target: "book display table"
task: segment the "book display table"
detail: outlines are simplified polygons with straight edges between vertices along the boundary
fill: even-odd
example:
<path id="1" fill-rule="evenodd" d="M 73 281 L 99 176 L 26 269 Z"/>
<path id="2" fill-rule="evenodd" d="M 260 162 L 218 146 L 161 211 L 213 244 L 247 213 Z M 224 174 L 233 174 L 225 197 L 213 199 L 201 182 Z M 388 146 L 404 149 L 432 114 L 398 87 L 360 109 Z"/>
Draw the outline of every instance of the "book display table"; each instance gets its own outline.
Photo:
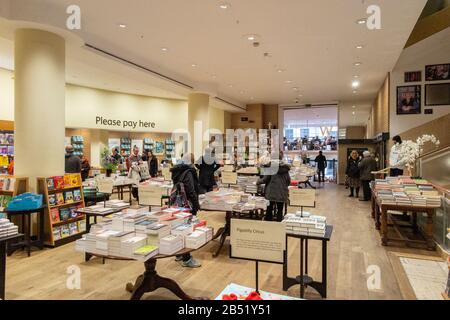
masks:
<path id="1" fill-rule="evenodd" d="M 6 263 L 7 243 L 8 243 L 12 241 L 21 239 L 23 236 L 23 234 L 16 234 L 16 235 L 0 238 L 0 299 L 3 300 L 5 299 L 5 293 L 6 273 Z"/>
<path id="2" fill-rule="evenodd" d="M 172 255 L 163 255 L 159 254 L 150 258 L 144 262 L 145 269 L 144 273 L 137 278 L 134 284 L 130 283 L 126 283 L 126 290 L 132 294 L 130 300 L 140 300 L 142 296 L 146 293 L 152 292 L 160 288 L 165 288 L 174 294 L 179 298 L 183 300 L 209 300 L 206 298 L 195 298 L 190 296 L 186 293 L 183 290 L 174 280 L 162 277 L 157 273 L 156 268 L 157 261 L 161 259 L 170 258 L 180 255 L 187 254 L 200 249 L 184 249 Z M 135 261 L 133 259 L 100 255 L 96 254 L 88 254 L 92 257 L 97 257 L 105 259 L 129 261 Z"/>
<path id="3" fill-rule="evenodd" d="M 307 235 L 300 235 L 287 233 L 285 237 L 300 238 L 300 275 L 295 278 L 289 278 L 287 272 L 288 263 L 287 246 L 288 241 L 286 241 L 285 262 L 283 266 L 283 290 L 286 291 L 292 286 L 300 284 L 300 297 L 304 299 L 305 289 L 309 286 L 318 291 L 323 298 L 327 298 L 327 245 L 331 238 L 333 230 L 333 226 L 327 225 L 324 237 Z M 322 242 L 322 282 L 314 281 L 308 274 L 308 240 L 317 240 Z"/>
<path id="4" fill-rule="evenodd" d="M 11 256 L 15 251 L 19 249 L 26 248 L 27 250 L 28 257 L 32 256 L 31 255 L 31 247 L 36 247 L 40 250 L 44 250 L 44 219 L 46 206 L 43 206 L 37 209 L 14 211 L 5 210 L 8 219 L 11 220 L 12 217 L 17 216 L 21 216 L 21 228 L 20 232 L 24 234 L 24 241 L 13 243 L 8 245 L 8 256 Z M 38 235 L 37 240 L 31 240 L 31 218 L 33 214 L 37 214 L 38 220 Z"/>
<path id="5" fill-rule="evenodd" d="M 383 246 L 387 246 L 392 242 L 403 242 L 406 246 L 425 245 L 428 250 L 433 251 L 437 248 L 433 238 L 433 223 L 436 207 L 421 206 L 398 205 L 388 204 L 382 204 L 380 200 L 373 196 L 372 205 L 372 216 L 375 220 L 376 229 L 380 231 L 381 235 L 381 242 Z M 425 240 L 415 239 L 411 239 L 405 235 L 401 230 L 405 228 L 411 228 L 415 234 L 421 232 Z M 411 223 L 408 223 L 398 218 L 393 214 L 389 213 L 390 211 L 409 212 L 411 213 Z M 420 213 L 424 213 L 427 215 L 425 227 L 423 231 L 417 224 L 417 215 Z M 398 237 L 391 236 L 388 232 L 389 227 L 393 227 L 393 228 Z"/>
<path id="6" fill-rule="evenodd" d="M 117 193 L 119 201 L 120 200 L 124 200 L 124 192 L 128 192 L 129 194 L 129 201 L 131 204 L 132 198 L 132 193 L 133 183 L 120 183 L 118 184 L 114 184 L 113 189 L 117 191 L 115 191 L 112 193 Z M 126 189 L 127 191 L 124 190 Z"/>

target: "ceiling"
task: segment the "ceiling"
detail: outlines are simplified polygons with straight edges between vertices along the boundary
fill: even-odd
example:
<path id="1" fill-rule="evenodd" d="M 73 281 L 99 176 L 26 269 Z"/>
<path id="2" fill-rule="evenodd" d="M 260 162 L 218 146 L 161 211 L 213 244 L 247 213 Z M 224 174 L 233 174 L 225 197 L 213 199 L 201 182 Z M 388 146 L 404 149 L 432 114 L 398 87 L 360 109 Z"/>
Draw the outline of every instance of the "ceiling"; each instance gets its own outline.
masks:
<path id="1" fill-rule="evenodd" d="M 15 20 L 27 20 L 64 28 L 66 17 L 65 10 L 68 5 L 75 4 L 80 5 L 82 17 L 82 29 L 75 32 L 84 42 L 199 89 L 206 89 L 216 95 L 239 106 L 251 103 L 291 104 L 298 99 L 300 103 L 322 103 L 339 100 L 341 106 L 361 106 L 361 117 L 349 118 L 356 124 L 365 123 L 369 114 L 364 112 L 374 99 L 388 72 L 392 70 L 427 0 L 263 0 L 226 0 L 229 8 L 221 9 L 217 0 L 134 0 L 132 6 L 128 1 L 114 0 L 1 0 L 11 8 L 2 15 Z M 191 90 L 176 85 L 146 72 L 106 58 L 73 44 L 68 50 L 68 81 L 73 83 L 133 93 L 172 98 L 185 98 Z M 358 19 L 367 17 L 366 8 L 373 3 L 381 7 L 382 29 L 371 31 L 366 26 L 355 23 Z M 354 75 L 359 75 L 360 87 L 354 94 L 351 84 Z M 257 48 L 246 38 L 253 33 L 260 44 Z M 12 40 L 11 32 L 0 32 L 1 36 Z M 355 67 L 354 62 L 362 62 L 361 66 Z M 363 49 L 356 49 L 356 45 L 363 45 Z"/>

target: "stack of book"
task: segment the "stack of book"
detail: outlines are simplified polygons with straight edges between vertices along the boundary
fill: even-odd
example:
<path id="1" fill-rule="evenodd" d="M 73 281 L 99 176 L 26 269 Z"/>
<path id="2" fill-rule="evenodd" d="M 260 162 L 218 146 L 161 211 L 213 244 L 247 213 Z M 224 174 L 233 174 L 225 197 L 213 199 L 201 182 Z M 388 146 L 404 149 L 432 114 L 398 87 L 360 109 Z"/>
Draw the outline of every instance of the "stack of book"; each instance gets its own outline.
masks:
<path id="1" fill-rule="evenodd" d="M 147 237 L 144 235 L 137 235 L 123 240 L 121 243 L 120 256 L 122 257 L 131 258 L 135 258 L 134 256 L 134 252 L 138 249 L 142 247 L 147 245 Z"/>
<path id="2" fill-rule="evenodd" d="M 147 227 L 146 232 L 145 230 L 148 239 L 147 242 L 151 245 L 159 245 L 161 239 L 171 234 L 171 230 L 169 226 L 165 224 L 159 223 L 152 223 Z"/>
<path id="3" fill-rule="evenodd" d="M 9 178 L 0 178 L 0 190 L 5 191 L 10 191 L 10 192 L 14 191 L 16 179 L 15 178 L 11 178 L 7 177 Z"/>
<path id="4" fill-rule="evenodd" d="M 180 236 L 184 239 L 183 240 L 194 231 L 193 225 L 191 224 L 186 224 L 179 226 L 176 228 L 171 230 L 171 234 L 176 236 Z"/>
<path id="5" fill-rule="evenodd" d="M 199 229 L 196 230 L 185 237 L 185 247 L 189 249 L 197 249 L 201 247 L 207 243 L 207 236 L 205 232 Z"/>
<path id="6" fill-rule="evenodd" d="M 182 236 L 176 235 L 170 235 L 161 239 L 159 249 L 159 253 L 165 255 L 172 255 L 180 251 L 184 248 L 184 240 Z"/>
<path id="7" fill-rule="evenodd" d="M 18 234 L 18 227 L 16 226 L 7 219 L 0 219 L 0 238 L 3 238 L 13 236 L 17 234 Z"/>
<path id="8" fill-rule="evenodd" d="M 122 231 L 110 236 L 108 239 L 109 254 L 114 257 L 120 257 L 122 250 L 122 242 L 134 236 L 135 235 L 131 232 L 124 232 Z"/>
<path id="9" fill-rule="evenodd" d="M 208 242 L 212 240 L 214 232 L 214 229 L 212 227 L 208 227 L 205 226 L 196 228 L 194 229 L 197 230 L 204 232 L 206 236 L 206 242 Z"/>
<path id="10" fill-rule="evenodd" d="M 106 207 L 102 204 L 98 204 L 96 205 L 79 209 L 79 211 L 85 213 L 89 213 L 106 214 L 115 212 L 115 209 L 110 207 Z"/>
<path id="11" fill-rule="evenodd" d="M 136 224 L 137 224 L 147 219 L 145 214 L 136 213 L 132 213 L 130 214 L 125 214 L 123 217 L 123 231 L 129 231 L 134 232 Z"/>
<path id="12" fill-rule="evenodd" d="M 133 258 L 136 260 L 141 261 L 145 261 L 155 256 L 159 253 L 159 249 L 157 246 L 148 244 L 135 250 L 134 253 Z"/>
<path id="13" fill-rule="evenodd" d="M 288 214 L 283 221 L 286 227 L 286 232 L 290 234 L 321 237 L 325 236 L 326 226 L 326 218 L 321 216 L 311 216 L 308 218 L 304 217 L 300 217 L 295 214 Z"/>
<path id="14" fill-rule="evenodd" d="M 100 202 L 96 204 L 101 205 L 103 205 L 107 207 L 118 209 L 125 209 L 131 206 L 130 205 L 130 204 L 122 200 L 114 199 L 116 200 L 111 200 L 104 202 Z"/>

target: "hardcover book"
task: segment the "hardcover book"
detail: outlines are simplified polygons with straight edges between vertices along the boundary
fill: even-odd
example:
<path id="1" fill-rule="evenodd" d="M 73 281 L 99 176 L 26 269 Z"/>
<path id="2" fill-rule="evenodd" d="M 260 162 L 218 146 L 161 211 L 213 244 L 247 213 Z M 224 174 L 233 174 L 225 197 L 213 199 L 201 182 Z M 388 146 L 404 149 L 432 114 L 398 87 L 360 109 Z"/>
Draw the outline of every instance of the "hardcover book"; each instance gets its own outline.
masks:
<path id="1" fill-rule="evenodd" d="M 71 207 L 70 209 L 69 207 L 70 214 L 70 218 L 77 218 L 78 216 L 77 209 L 79 208 L 75 207 Z"/>
<path id="2" fill-rule="evenodd" d="M 58 208 L 52 208 L 54 209 L 50 209 L 50 216 L 52 224 L 54 224 L 60 222 L 60 216 Z"/>
<path id="3" fill-rule="evenodd" d="M 55 176 L 54 178 L 53 176 L 54 184 L 54 189 L 59 190 L 59 189 L 63 189 L 64 187 L 64 177 L 62 176 Z"/>
<path id="4" fill-rule="evenodd" d="M 54 182 L 53 178 L 48 178 L 46 179 L 47 183 L 47 187 L 49 191 L 54 190 Z"/>
<path id="5" fill-rule="evenodd" d="M 65 194 L 65 203 L 73 203 L 74 201 L 74 196 L 72 191 L 66 191 Z"/>
<path id="6" fill-rule="evenodd" d="M 78 233 L 78 225 L 75 221 L 75 223 L 70 223 L 69 225 L 69 229 L 70 235 L 73 235 Z"/>
<path id="7" fill-rule="evenodd" d="M 74 190 L 73 193 L 73 200 L 75 201 L 79 201 L 83 200 L 81 198 L 81 190 Z"/>
<path id="8" fill-rule="evenodd" d="M 61 228 L 59 227 L 57 227 L 53 229 L 53 237 L 54 241 L 59 240 L 60 240 L 62 236 L 61 233 Z"/>
<path id="9" fill-rule="evenodd" d="M 50 206 L 52 206 L 57 205 L 57 201 L 56 196 L 55 194 L 50 194 L 48 197 L 48 201 Z"/>
<path id="10" fill-rule="evenodd" d="M 70 235 L 70 230 L 68 225 L 65 225 L 61 227 L 61 237 L 64 238 L 69 237 Z"/>
<path id="11" fill-rule="evenodd" d="M 66 208 L 60 210 L 60 220 L 62 221 L 66 221 L 70 219 L 70 210 Z"/>
<path id="12" fill-rule="evenodd" d="M 56 196 L 56 203 L 57 205 L 61 205 L 64 204 L 64 197 L 62 193 L 57 193 Z"/>

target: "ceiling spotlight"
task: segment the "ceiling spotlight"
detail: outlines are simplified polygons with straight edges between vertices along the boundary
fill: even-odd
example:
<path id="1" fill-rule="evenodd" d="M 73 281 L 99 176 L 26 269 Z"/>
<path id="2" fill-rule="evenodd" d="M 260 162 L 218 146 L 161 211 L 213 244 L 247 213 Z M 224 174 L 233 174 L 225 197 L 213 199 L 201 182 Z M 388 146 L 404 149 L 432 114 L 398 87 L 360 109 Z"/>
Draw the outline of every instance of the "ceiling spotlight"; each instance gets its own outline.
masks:
<path id="1" fill-rule="evenodd" d="M 358 88 L 360 86 L 360 82 L 356 80 L 352 82 L 352 87 L 354 88 Z"/>
<path id="2" fill-rule="evenodd" d="M 117 25 L 121 28 L 123 28 L 123 29 L 127 27 L 127 25 L 123 24 L 122 24 Z"/>
<path id="3" fill-rule="evenodd" d="M 246 37 L 249 41 L 253 41 L 257 40 L 258 36 L 257 38 L 257 35 L 253 34 L 248 34 L 250 35 L 246 35 Z"/>
<path id="4" fill-rule="evenodd" d="M 291 88 L 295 91 L 299 91 L 299 88 L 297 87 Z"/>
<path id="5" fill-rule="evenodd" d="M 278 73 L 282 73 L 286 70 L 280 69 L 278 69 L 277 71 Z"/>
<path id="6" fill-rule="evenodd" d="M 352 106 L 353 109 L 356 109 L 356 106 Z"/>
<path id="7" fill-rule="evenodd" d="M 360 78 L 359 77 L 359 75 L 354 75 L 353 77 L 356 79 Z"/>
<path id="8" fill-rule="evenodd" d="M 164 47 L 160 49 L 162 50 L 160 51 L 167 52 L 168 50 L 168 48 Z"/>
<path id="9" fill-rule="evenodd" d="M 367 23 L 367 19 L 365 18 L 361 18 L 363 19 L 358 19 L 357 22 L 357 24 L 362 25 Z"/>
<path id="10" fill-rule="evenodd" d="M 353 94 L 356 94 L 358 91 L 357 90 L 353 90 Z"/>
<path id="11" fill-rule="evenodd" d="M 228 3 L 221 3 L 219 6 L 219 8 L 226 10 L 224 9 L 228 9 L 232 6 Z"/>
<path id="12" fill-rule="evenodd" d="M 198 66 L 195 64 L 190 65 L 194 68 Z"/>
<path id="13" fill-rule="evenodd" d="M 356 49 L 362 49 L 365 47 L 362 45 L 358 45 L 357 44 Z"/>
<path id="14" fill-rule="evenodd" d="M 285 83 L 288 84 L 292 83 L 294 81 L 290 80 L 286 80 Z"/>
<path id="15" fill-rule="evenodd" d="M 360 66 L 363 64 L 360 62 L 356 62 L 355 61 L 354 66 Z"/>
<path id="16" fill-rule="evenodd" d="M 356 113 L 354 110 L 352 113 L 355 117 Z"/>

